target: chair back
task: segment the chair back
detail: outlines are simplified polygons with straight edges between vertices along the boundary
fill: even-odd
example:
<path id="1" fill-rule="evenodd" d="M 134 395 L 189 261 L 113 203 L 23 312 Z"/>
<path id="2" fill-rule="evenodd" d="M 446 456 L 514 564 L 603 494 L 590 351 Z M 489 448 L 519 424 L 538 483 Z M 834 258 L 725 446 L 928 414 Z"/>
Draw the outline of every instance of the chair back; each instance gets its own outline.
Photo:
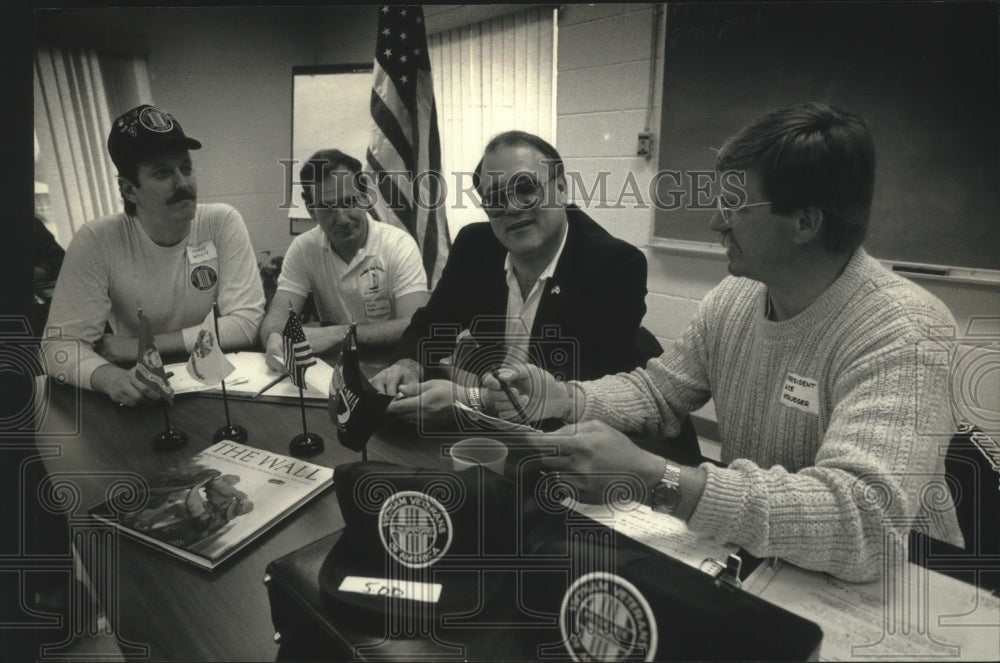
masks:
<path id="1" fill-rule="evenodd" d="M 1000 444 L 976 426 L 963 422 L 950 442 L 945 461 L 945 471 L 950 479 L 949 484 L 956 510 L 956 514 L 965 540 L 966 552 L 977 556 L 1000 555 Z"/>

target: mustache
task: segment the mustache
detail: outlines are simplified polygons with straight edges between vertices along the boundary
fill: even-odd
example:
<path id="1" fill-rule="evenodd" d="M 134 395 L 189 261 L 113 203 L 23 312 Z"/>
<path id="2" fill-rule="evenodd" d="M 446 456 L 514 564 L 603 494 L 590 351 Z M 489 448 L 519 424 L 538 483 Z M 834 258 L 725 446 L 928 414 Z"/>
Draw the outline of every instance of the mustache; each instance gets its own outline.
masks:
<path id="1" fill-rule="evenodd" d="M 179 189 L 167 200 L 167 204 L 172 204 L 186 200 L 196 201 L 196 194 L 193 190 L 187 189 Z"/>

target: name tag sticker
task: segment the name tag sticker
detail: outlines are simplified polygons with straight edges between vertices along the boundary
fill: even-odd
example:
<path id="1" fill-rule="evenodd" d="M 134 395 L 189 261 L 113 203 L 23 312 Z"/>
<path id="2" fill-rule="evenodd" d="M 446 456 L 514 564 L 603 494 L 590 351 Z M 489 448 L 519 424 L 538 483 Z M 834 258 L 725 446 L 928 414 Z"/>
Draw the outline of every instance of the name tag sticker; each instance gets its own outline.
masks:
<path id="1" fill-rule="evenodd" d="M 356 576 L 346 576 L 338 589 L 342 591 L 378 596 L 392 597 L 437 604 L 442 590 L 442 585 L 438 583 L 425 583 Z"/>
<path id="2" fill-rule="evenodd" d="M 391 312 L 391 303 L 389 299 L 379 299 L 364 301 L 365 314 L 368 319 L 381 318 L 388 316 Z"/>
<path id="3" fill-rule="evenodd" d="M 817 380 L 810 378 L 788 373 L 784 383 L 781 395 L 781 401 L 783 405 L 803 411 L 819 415 L 819 393 Z"/>
<path id="4" fill-rule="evenodd" d="M 188 258 L 190 264 L 196 264 L 206 262 L 217 258 L 217 252 L 213 240 L 207 240 L 198 244 L 190 245 L 186 247 Z"/>

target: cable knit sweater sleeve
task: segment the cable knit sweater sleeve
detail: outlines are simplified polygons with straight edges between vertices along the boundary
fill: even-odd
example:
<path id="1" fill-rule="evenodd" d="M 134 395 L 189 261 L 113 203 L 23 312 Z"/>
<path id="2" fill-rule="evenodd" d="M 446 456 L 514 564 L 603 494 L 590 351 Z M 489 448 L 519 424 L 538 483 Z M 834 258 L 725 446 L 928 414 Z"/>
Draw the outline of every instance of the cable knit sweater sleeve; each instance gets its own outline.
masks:
<path id="1" fill-rule="evenodd" d="M 943 305 L 927 293 L 882 269 L 873 259 L 859 251 L 838 281 L 809 309 L 790 321 L 775 323 L 763 319 L 764 286 L 742 279 L 727 279 L 706 298 L 682 339 L 644 370 L 581 385 L 586 397 L 585 417 L 602 419 L 623 431 L 671 429 L 679 415 L 701 404 L 710 389 L 716 401 L 725 468 L 706 464 L 707 484 L 689 524 L 694 530 L 740 545 L 756 556 L 779 556 L 806 568 L 825 571 L 848 580 L 868 580 L 881 574 L 883 543 L 887 535 L 905 538 L 906 529 L 926 530 L 934 537 L 961 546 L 961 536 L 943 477 L 943 449 L 954 429 L 947 397 L 949 375 L 947 333 L 955 323 Z M 795 404 L 782 397 L 796 378 L 811 384 Z"/>
<path id="2" fill-rule="evenodd" d="M 591 382 L 575 382 L 585 394 L 585 407 L 582 418 L 601 420 L 624 432 L 654 433 L 660 436 L 674 436 L 679 433 L 680 423 L 688 413 L 703 406 L 712 396 L 708 370 L 707 331 L 707 314 L 714 308 L 713 301 L 716 295 L 714 290 L 702 301 L 694 320 L 688 325 L 680 339 L 668 345 L 660 357 L 651 359 L 645 368 L 638 368 L 629 373 L 610 375 Z"/>
<path id="3" fill-rule="evenodd" d="M 932 491 L 945 488 L 934 468 L 939 457 L 934 437 L 919 435 L 916 385 L 946 395 L 946 370 L 928 370 L 920 364 L 918 345 L 903 339 L 848 368 L 837 381 L 837 403 L 813 465 L 791 472 L 780 464 L 767 468 L 747 459 L 735 459 L 726 469 L 704 464 L 708 477 L 703 496 L 689 523 L 691 528 L 740 545 L 756 556 L 779 556 L 806 568 L 825 571 L 847 580 L 864 581 L 880 575 L 884 536 L 891 535 L 905 539 L 905 531 L 915 526 L 922 500 L 936 499 Z"/>

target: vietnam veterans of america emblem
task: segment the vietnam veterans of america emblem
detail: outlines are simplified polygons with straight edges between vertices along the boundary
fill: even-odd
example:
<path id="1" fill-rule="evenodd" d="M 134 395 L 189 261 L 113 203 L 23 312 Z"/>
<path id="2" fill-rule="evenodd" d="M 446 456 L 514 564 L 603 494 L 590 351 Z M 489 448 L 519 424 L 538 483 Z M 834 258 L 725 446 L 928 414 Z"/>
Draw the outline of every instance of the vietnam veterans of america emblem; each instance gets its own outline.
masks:
<path id="1" fill-rule="evenodd" d="M 209 291 L 215 286 L 218 280 L 218 276 L 216 272 L 212 267 L 202 265 L 196 267 L 191 273 L 190 279 L 193 286 L 200 291 Z"/>
<path id="2" fill-rule="evenodd" d="M 657 628 L 651 607 L 640 591 L 628 580 L 607 572 L 591 572 L 574 581 L 564 595 L 560 611 L 560 629 L 567 652 L 574 661 L 653 661 L 657 647 Z"/>
<path id="3" fill-rule="evenodd" d="M 389 497 L 382 505 L 378 519 L 379 534 L 383 545 L 390 556 L 399 563 L 410 568 L 422 568 L 432 565 L 446 554 L 452 542 L 452 522 L 446 509 L 433 497 L 417 491 L 400 491 Z"/>

